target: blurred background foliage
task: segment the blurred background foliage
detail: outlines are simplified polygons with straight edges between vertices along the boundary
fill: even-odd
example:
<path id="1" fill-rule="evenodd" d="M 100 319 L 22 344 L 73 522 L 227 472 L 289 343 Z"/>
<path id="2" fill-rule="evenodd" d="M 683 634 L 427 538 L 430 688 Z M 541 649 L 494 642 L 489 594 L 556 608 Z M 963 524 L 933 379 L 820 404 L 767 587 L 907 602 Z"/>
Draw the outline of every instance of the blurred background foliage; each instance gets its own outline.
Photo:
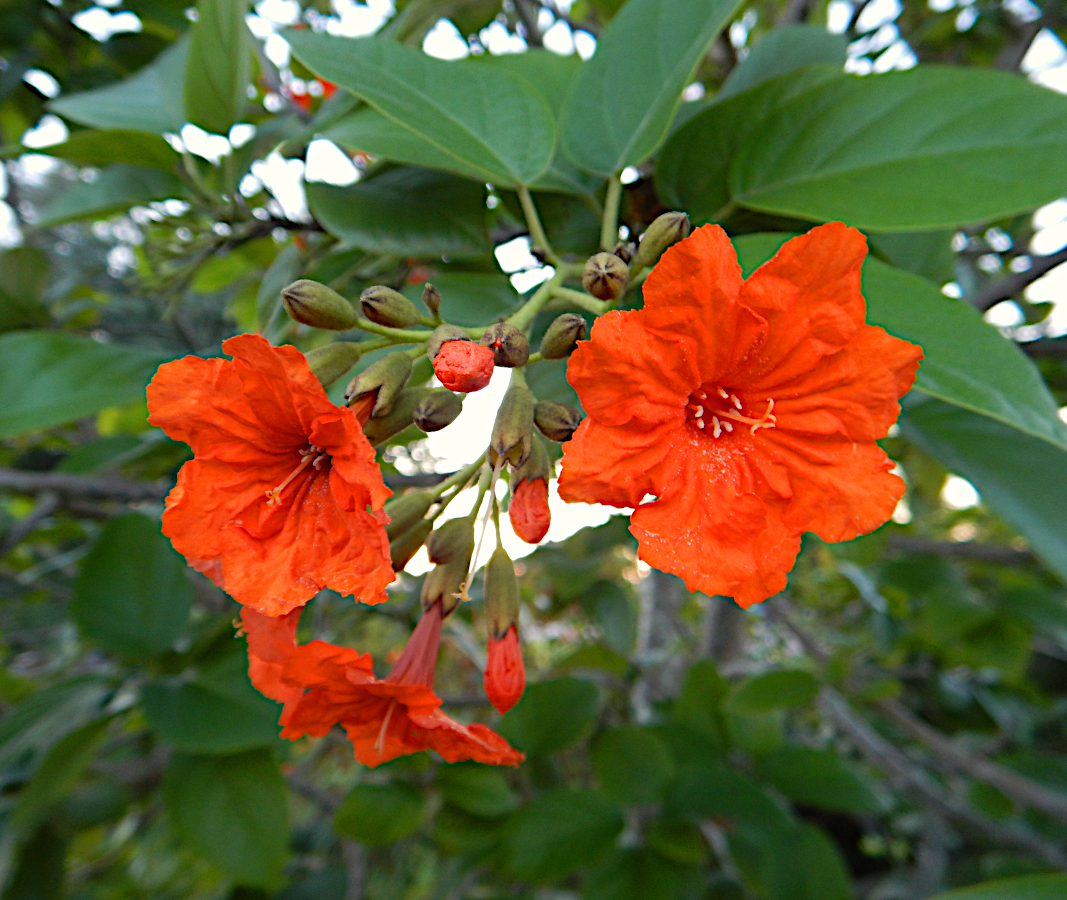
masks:
<path id="1" fill-rule="evenodd" d="M 417 139 L 391 159 L 389 118 L 313 74 L 315 52 L 289 57 L 280 27 L 365 33 L 446 55 L 492 56 L 544 96 L 563 125 L 578 116 L 563 98 L 622 3 L 617 0 L 410 0 L 388 3 L 186 0 L 5 0 L 0 6 L 0 398 L 0 884 L 4 900 L 177 898 L 251 900 L 565 900 L 916 900 L 934 895 L 985 900 L 1067 898 L 1067 439 L 1056 409 L 1067 402 L 1061 264 L 1067 261 L 1067 101 L 1004 71 L 1063 87 L 1065 9 L 1058 0 L 677 2 L 670 15 L 719 17 L 723 26 L 696 48 L 682 108 L 658 100 L 671 134 L 660 153 L 626 160 L 622 234 L 636 236 L 667 206 L 726 224 L 751 270 L 789 233 L 840 216 L 872 232 L 866 284 L 873 320 L 924 344 L 928 358 L 901 425 L 885 443 L 909 484 L 894 523 L 846 545 L 806 541 L 787 593 L 747 611 L 641 566 L 621 516 L 520 560 L 529 687 L 521 704 L 499 720 L 481 695 L 479 588 L 446 627 L 437 687 L 449 708 L 494 725 L 529 757 L 515 772 L 418 756 L 364 770 L 340 735 L 290 744 L 277 739 L 277 707 L 250 688 L 232 601 L 186 567 L 159 532 L 161 503 L 188 451 L 146 424 L 142 389 L 159 362 L 189 353 L 216 355 L 225 336 L 252 330 L 308 350 L 328 339 L 284 318 L 277 292 L 298 277 L 316 278 L 351 296 L 377 281 L 419 293 L 427 276 L 442 290 L 451 322 L 481 325 L 518 306 L 524 285 L 493 251 L 526 234 L 515 192 L 430 157 Z M 552 163 L 553 184 L 534 193 L 555 250 L 576 260 L 596 249 L 609 140 L 572 131 L 569 152 Z M 301 632 L 391 658 L 417 617 L 419 579 L 402 575 L 387 605 L 365 609 L 325 591 L 313 600 Z M 657 89 L 653 40 L 629 36 L 598 96 L 625 121 L 627 93 Z M 397 491 L 436 478 L 429 455 L 405 433 L 385 452 L 387 478 Z M 919 87 L 900 121 L 857 86 L 842 70 Z M 919 120 L 939 129 L 948 149 L 932 169 L 903 150 Z M 858 145 L 859 182 L 834 182 L 817 160 Z M 538 396 L 574 400 L 556 362 L 530 371 Z M 876 74 L 919 65 L 911 82 Z M 851 127 L 866 107 L 883 127 Z M 846 109 L 836 126 L 816 116 Z M 805 126 L 825 143 L 804 147 Z"/>

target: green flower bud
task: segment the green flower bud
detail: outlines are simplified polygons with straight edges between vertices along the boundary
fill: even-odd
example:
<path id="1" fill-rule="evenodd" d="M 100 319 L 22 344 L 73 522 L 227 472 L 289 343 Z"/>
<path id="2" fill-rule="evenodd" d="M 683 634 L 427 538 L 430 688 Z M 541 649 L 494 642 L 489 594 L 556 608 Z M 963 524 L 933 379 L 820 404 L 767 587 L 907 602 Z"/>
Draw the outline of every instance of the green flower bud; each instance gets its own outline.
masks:
<path id="1" fill-rule="evenodd" d="M 528 340 L 523 332 L 514 326 L 504 323 L 495 323 L 487 328 L 479 342 L 493 350 L 495 365 L 508 368 L 524 366 L 528 360 L 530 355 L 530 348 Z"/>
<path id="2" fill-rule="evenodd" d="M 628 241 L 619 241 L 613 250 L 614 255 L 616 256 L 629 266 L 637 250 L 637 246 L 634 242 Z"/>
<path id="3" fill-rule="evenodd" d="M 532 393 L 524 383 L 513 384 L 507 390 L 499 408 L 493 430 L 490 447 L 497 458 L 503 458 L 514 467 L 520 466 L 525 462 L 531 451 L 534 406 L 536 401 Z"/>
<path id="4" fill-rule="evenodd" d="M 358 317 L 350 302 L 329 287 L 307 279 L 301 279 L 291 284 L 280 292 L 287 314 L 295 321 L 318 329 L 342 331 L 355 327 Z"/>
<path id="5" fill-rule="evenodd" d="M 491 557 L 485 568 L 485 585 L 484 589 L 486 622 L 489 635 L 496 640 L 500 640 L 511 626 L 518 624 L 520 596 L 514 565 L 503 548 L 498 547 Z"/>
<path id="6" fill-rule="evenodd" d="M 536 426 L 545 437 L 553 441 L 561 443 L 570 439 L 583 418 L 579 409 L 571 405 L 543 399 L 536 404 L 534 412 L 534 421 Z"/>
<path id="7" fill-rule="evenodd" d="M 423 289 L 422 301 L 433 317 L 439 319 L 439 311 L 442 300 L 442 297 L 439 290 L 430 283 L 426 282 Z"/>
<path id="8" fill-rule="evenodd" d="M 378 445 L 397 435 L 413 424 L 415 406 L 429 394 L 431 389 L 424 387 L 403 389 L 395 398 L 388 412 L 379 417 L 373 415 L 364 425 L 364 433 L 372 445 Z"/>
<path id="9" fill-rule="evenodd" d="M 448 390 L 435 390 L 420 401 L 414 410 L 414 424 L 423 431 L 429 433 L 443 429 L 452 423 L 458 416 L 462 410 L 462 397 Z"/>
<path id="10" fill-rule="evenodd" d="M 643 268 L 653 266 L 668 247 L 690 235 L 690 224 L 688 216 L 681 212 L 667 212 L 656 218 L 649 226 L 642 237 L 634 261 L 634 267 Z"/>
<path id="11" fill-rule="evenodd" d="M 550 325 L 541 341 L 540 352 L 543 359 L 561 359 L 567 357 L 575 348 L 577 341 L 585 338 L 588 332 L 587 322 L 582 316 L 574 313 L 566 313 L 555 319 Z"/>
<path id="12" fill-rule="evenodd" d="M 510 482 L 513 490 L 523 481 L 550 480 L 553 473 L 553 466 L 543 442 L 541 439 L 534 437 L 531 444 L 531 451 L 526 461 L 512 472 Z"/>
<path id="13" fill-rule="evenodd" d="M 380 417 L 386 415 L 392 407 L 397 397 L 410 378 L 412 361 L 408 354 L 400 351 L 389 354 L 371 365 L 352 379 L 347 388 L 345 396 L 349 406 L 354 407 L 361 402 L 371 402 L 370 417 Z"/>
<path id="14" fill-rule="evenodd" d="M 391 542 L 418 523 L 422 521 L 435 501 L 435 498 L 431 491 L 419 490 L 409 492 L 401 496 L 394 496 L 384 505 L 384 511 L 390 518 L 390 524 L 386 526 L 386 533 Z"/>
<path id="15" fill-rule="evenodd" d="M 582 286 L 591 295 L 602 300 L 615 300 L 625 292 L 629 279 L 629 271 L 626 263 L 613 253 L 602 252 L 595 255 L 588 260 L 582 272 Z"/>
<path id="16" fill-rule="evenodd" d="M 442 345 L 446 342 L 454 340 L 469 341 L 469 337 L 464 329 L 454 325 L 444 324 L 434 330 L 427 342 L 427 356 L 432 363 L 440 350 Z"/>
<path id="17" fill-rule="evenodd" d="M 474 549 L 474 521 L 469 517 L 448 521 L 431 533 L 426 543 L 430 558 L 436 565 L 427 575 L 423 583 L 421 598 L 423 610 L 429 610 L 435 603 L 439 603 L 445 616 L 459 605 L 461 589 L 466 579 Z"/>
<path id="18" fill-rule="evenodd" d="M 312 371 L 324 387 L 328 387 L 338 380 L 352 368 L 361 359 L 362 351 L 358 343 L 352 342 L 335 342 L 311 350 L 305 355 Z"/>
<path id="19" fill-rule="evenodd" d="M 433 520 L 425 519 L 389 542 L 392 567 L 397 572 L 402 571 L 411 559 L 424 544 L 433 527 Z"/>
<path id="20" fill-rule="evenodd" d="M 364 314 L 370 321 L 390 327 L 405 328 L 420 323 L 421 316 L 414 304 L 399 292 L 382 285 L 375 285 L 363 291 L 360 296 L 360 302 Z"/>

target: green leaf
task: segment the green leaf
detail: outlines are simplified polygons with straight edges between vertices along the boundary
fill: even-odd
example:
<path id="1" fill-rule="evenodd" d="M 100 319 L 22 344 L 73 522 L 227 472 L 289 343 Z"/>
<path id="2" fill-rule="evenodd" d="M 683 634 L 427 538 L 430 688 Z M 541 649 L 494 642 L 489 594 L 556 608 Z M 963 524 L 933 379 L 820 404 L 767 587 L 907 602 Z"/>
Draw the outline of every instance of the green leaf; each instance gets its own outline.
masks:
<path id="1" fill-rule="evenodd" d="M 98 678 L 86 676 L 57 683 L 35 693 L 6 713 L 0 723 L 0 769 L 15 763 L 26 754 L 39 752 L 51 746 L 58 740 L 98 714 L 110 692 L 108 686 Z"/>
<path id="2" fill-rule="evenodd" d="M 1045 442 L 1019 432 L 999 422 L 953 406 L 931 400 L 909 407 L 901 421 L 901 429 L 904 436 L 974 485 L 985 504 L 1013 528 L 1026 537 L 1032 550 L 1062 579 L 1067 580 L 1067 484 L 1061 476 L 1067 463 L 1067 453 Z"/>
<path id="3" fill-rule="evenodd" d="M 100 343 L 89 338 L 46 331 L 21 331 L 0 336 L 0 395 L 5 398 L 0 414 L 0 437 L 8 437 L 93 415 L 108 407 L 121 405 L 143 398 L 145 386 L 164 357 L 161 353 L 138 348 Z"/>
<path id="4" fill-rule="evenodd" d="M 129 514 L 110 520 L 83 562 L 70 607 L 71 617 L 86 636 L 106 650 L 132 657 L 145 657 L 160 654 L 171 648 L 187 621 L 193 598 L 192 587 L 186 576 L 186 564 L 160 532 L 158 523 L 140 514 Z"/>
<path id="5" fill-rule="evenodd" d="M 42 826 L 19 850 L 17 863 L 3 894 L 3 900 L 61 900 L 66 896 L 64 888 L 67 841 L 52 824 L 48 823 Z"/>
<path id="6" fill-rule="evenodd" d="M 579 740 L 591 726 L 599 711 L 600 695 L 595 685 L 587 680 L 565 677 L 528 685 L 521 701 L 502 718 L 498 730 L 518 748 L 531 757 L 551 754 Z"/>
<path id="7" fill-rule="evenodd" d="M 174 831 L 189 848 L 219 868 L 232 880 L 245 886 L 274 887 L 285 859 L 288 836 L 286 785 L 270 752 L 264 749 L 230 756 L 174 756 L 169 764 L 163 791 L 164 800 Z"/>
<path id="8" fill-rule="evenodd" d="M 161 136 L 132 130 L 95 130 L 75 131 L 67 141 L 34 151 L 83 165 L 102 167 L 118 163 L 161 169 L 172 172 L 180 160 L 180 155 Z"/>
<path id="9" fill-rule="evenodd" d="M 433 277 L 432 282 L 442 294 L 442 313 L 450 323 L 462 326 L 475 326 L 506 317 L 515 311 L 520 303 L 520 298 L 507 277 L 501 274 L 489 273 L 446 272 Z M 420 301 L 423 289 L 422 285 L 412 285 L 405 290 L 405 294 L 414 301 Z"/>
<path id="10" fill-rule="evenodd" d="M 939 287 L 955 277 L 955 254 L 952 248 L 953 230 L 939 230 L 930 232 L 885 232 L 868 235 L 871 249 L 895 267 L 927 279 Z"/>
<path id="11" fill-rule="evenodd" d="M 724 751 L 727 743 L 726 730 L 722 714 L 722 703 L 729 690 L 729 686 L 720 675 L 713 661 L 705 659 L 694 663 L 688 671 L 672 712 L 672 719 L 676 722 L 694 729 L 711 739 L 720 751 Z"/>
<path id="12" fill-rule="evenodd" d="M 985 882 L 939 894 L 929 900 L 1060 900 L 1067 895 L 1067 873 L 1028 875 Z"/>
<path id="13" fill-rule="evenodd" d="M 599 36 L 595 55 L 581 68 L 561 114 L 561 143 L 565 152 L 580 168 L 608 177 L 630 164 L 638 164 L 658 149 L 681 102 L 681 91 L 691 80 L 706 49 L 727 23 L 738 6 L 737 0 L 629 0 Z"/>
<path id="14" fill-rule="evenodd" d="M 760 844 L 761 857 L 760 874 L 764 896 L 769 900 L 853 900 L 854 895 L 848 871 L 835 844 L 819 829 L 807 823 L 801 823 L 790 829 L 781 829 Z"/>
<path id="15" fill-rule="evenodd" d="M 290 321 L 284 311 L 281 295 L 281 291 L 300 277 L 303 264 L 303 255 L 296 243 L 290 243 L 280 250 L 262 277 L 256 296 L 256 313 L 257 331 L 262 334 L 273 344 L 280 343 L 282 337 L 288 328 Z"/>
<path id="16" fill-rule="evenodd" d="M 444 765 L 438 770 L 437 783 L 445 800 L 468 813 L 482 817 L 493 818 L 503 816 L 514 810 L 519 803 L 519 799 L 502 773 L 495 768 L 469 763 L 460 763 L 452 765 Z"/>
<path id="17" fill-rule="evenodd" d="M 592 761 L 601 789 L 622 804 L 639 804 L 656 802 L 664 789 L 675 775 L 675 764 L 667 745 L 651 730 L 638 727 L 620 727 L 608 731 L 599 737 L 593 746 Z"/>
<path id="18" fill-rule="evenodd" d="M 775 710 L 811 704 L 819 690 L 819 683 L 810 673 L 797 670 L 780 670 L 769 672 L 746 680 L 740 684 L 729 699 L 728 707 L 731 712 L 742 714 L 758 715 Z"/>
<path id="19" fill-rule="evenodd" d="M 248 99 L 246 91 L 250 81 L 252 46 L 244 18 L 249 6 L 247 0 L 197 0 L 197 20 L 189 30 L 188 63 L 185 70 L 184 99 L 188 120 L 212 133 L 226 135 L 233 124 L 240 121 Z"/>
<path id="20" fill-rule="evenodd" d="M 295 55 L 320 76 L 343 86 L 444 153 L 452 161 L 448 168 L 461 174 L 478 173 L 478 177 L 505 188 L 532 183 L 549 166 L 555 143 L 555 127 L 549 106 L 527 82 L 501 70 L 469 60 L 445 62 L 408 47 L 376 38 L 350 39 L 302 31 L 285 33 Z"/>
<path id="21" fill-rule="evenodd" d="M 932 283 L 868 257 L 863 270 L 863 290 L 868 303 L 868 321 L 923 347 L 924 355 L 915 386 L 916 390 L 957 406 L 977 412 L 1060 447 L 1067 447 L 1067 427 L 1059 419 L 1057 405 L 1033 363 L 1010 341 L 1004 338 L 964 301 L 947 298 Z M 734 242 L 746 274 L 768 259 L 780 244 L 782 236 L 765 234 L 741 237 Z"/>
<path id="22" fill-rule="evenodd" d="M 352 789 L 334 816 L 334 825 L 338 832 L 347 837 L 372 845 L 388 844 L 408 836 L 418 830 L 423 818 L 426 804 L 423 795 L 413 786 L 400 782 L 385 784 L 361 784 Z"/>
<path id="23" fill-rule="evenodd" d="M 760 775 L 787 797 L 797 803 L 819 808 L 860 814 L 882 812 L 882 804 L 851 767 L 835 752 L 787 744 L 760 761 L 757 767 Z"/>
<path id="24" fill-rule="evenodd" d="M 843 67 L 847 57 L 847 38 L 842 34 L 831 33 L 823 26 L 792 24 L 777 27 L 764 35 L 732 70 L 715 96 L 716 101 L 723 100 L 782 74 L 789 73 L 811 64 L 822 63 Z"/>
<path id="25" fill-rule="evenodd" d="M 307 190 L 309 208 L 319 222 L 346 245 L 378 253 L 409 256 L 481 257 L 492 251 L 487 229 L 487 210 L 483 185 L 445 173 L 420 168 L 397 167 L 344 188 L 309 182 Z"/>
<path id="26" fill-rule="evenodd" d="M 143 687 L 141 704 L 150 727 L 160 739 L 182 752 L 212 754 L 224 754 L 272 744 L 277 740 L 279 707 L 255 691 L 246 674 L 247 661 L 244 652 L 234 651 L 215 664 L 203 667 L 191 680 L 159 679 L 151 681 Z"/>
<path id="27" fill-rule="evenodd" d="M 126 130 L 158 135 L 168 132 L 177 133 L 186 121 L 182 94 L 189 40 L 181 38 L 166 49 L 151 63 L 135 74 L 116 84 L 51 100 L 47 105 L 51 111 L 78 123 L 99 129 Z"/>
<path id="28" fill-rule="evenodd" d="M 135 165 L 115 164 L 101 171 L 94 180 L 75 183 L 49 203 L 41 210 L 36 225 L 40 227 L 50 227 L 67 222 L 91 217 L 102 218 L 135 205 L 186 195 L 184 185 L 175 175 L 155 169 Z"/>
<path id="29" fill-rule="evenodd" d="M 590 873 L 585 889 L 582 894 L 582 900 L 679 900 L 684 869 L 645 848 L 618 850 Z"/>
<path id="30" fill-rule="evenodd" d="M 37 248 L 22 247 L 0 252 L 0 332 L 47 325 L 52 317 L 42 299 L 49 277 L 49 262 L 44 253 Z"/>
<path id="31" fill-rule="evenodd" d="M 507 846 L 509 867 L 517 878 L 537 882 L 546 882 L 556 880 L 595 860 L 611 849 L 624 824 L 622 815 L 614 803 L 596 792 L 562 788 L 546 793 L 520 811 L 509 824 L 505 841 Z"/>
<path id="32" fill-rule="evenodd" d="M 719 764 L 686 767 L 673 787 L 664 805 L 665 817 L 680 819 L 701 819 L 715 816 L 724 818 L 738 826 L 758 832 L 790 826 L 793 819 L 755 783 L 745 776 Z"/>

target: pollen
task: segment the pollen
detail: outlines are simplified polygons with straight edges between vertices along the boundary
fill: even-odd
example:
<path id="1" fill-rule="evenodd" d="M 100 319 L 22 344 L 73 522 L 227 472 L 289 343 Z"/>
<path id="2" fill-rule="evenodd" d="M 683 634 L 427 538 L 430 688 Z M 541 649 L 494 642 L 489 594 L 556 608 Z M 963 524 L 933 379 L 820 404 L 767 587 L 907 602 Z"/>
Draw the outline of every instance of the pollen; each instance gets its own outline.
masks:
<path id="1" fill-rule="evenodd" d="M 720 386 L 704 385 L 690 396 L 686 408 L 687 421 L 691 425 L 717 439 L 734 432 L 736 423 L 747 426 L 752 436 L 761 428 L 775 428 L 778 420 L 773 411 L 776 402 L 772 399 L 766 399 L 766 407 L 761 413 L 757 412 L 763 401 L 753 404 L 746 404 L 738 394 Z"/>

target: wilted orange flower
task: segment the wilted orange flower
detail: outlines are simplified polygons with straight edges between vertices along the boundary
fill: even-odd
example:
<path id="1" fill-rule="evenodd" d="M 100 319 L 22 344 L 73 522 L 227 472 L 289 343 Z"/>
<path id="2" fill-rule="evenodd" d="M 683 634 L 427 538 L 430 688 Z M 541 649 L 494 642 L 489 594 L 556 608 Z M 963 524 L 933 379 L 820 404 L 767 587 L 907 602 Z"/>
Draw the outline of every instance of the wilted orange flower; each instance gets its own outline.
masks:
<path id="1" fill-rule="evenodd" d="M 471 393 L 482 389 L 489 384 L 494 368 L 494 355 L 490 348 L 471 341 L 459 340 L 452 340 L 444 342 L 433 360 L 433 366 L 436 376 L 446 388 L 459 393 Z"/>
<path id="2" fill-rule="evenodd" d="M 442 623 L 441 605 L 435 603 L 422 617 L 391 673 L 384 679 L 375 678 L 370 655 L 316 640 L 297 648 L 287 658 L 282 675 L 284 683 L 308 692 L 283 712 L 283 737 L 294 739 L 307 735 L 324 736 L 334 724 L 341 724 L 352 743 L 358 761 L 372 767 L 400 756 L 433 748 L 448 762 L 470 760 L 493 765 L 517 765 L 525 758 L 494 731 L 480 724 L 464 725 L 440 710 L 441 702 L 432 689 Z"/>
<path id="3" fill-rule="evenodd" d="M 905 486 L 876 442 L 899 416 L 898 399 L 912 386 L 922 349 L 867 324 L 859 277 L 867 246 L 862 234 L 840 223 L 829 223 L 789 241 L 745 282 L 728 238 L 718 226 L 704 226 L 665 252 L 645 283 L 643 310 L 606 313 L 570 358 L 568 376 L 589 415 L 565 447 L 559 490 L 564 499 L 636 508 L 630 526 L 643 561 L 684 578 L 690 590 L 733 597 L 744 607 L 782 591 L 806 530 L 827 541 L 846 541 L 872 530 L 888 520 Z"/>
<path id="4" fill-rule="evenodd" d="M 515 533 L 526 543 L 537 544 L 547 535 L 551 522 L 551 514 L 548 502 L 548 487 L 546 478 L 538 478 L 533 480 L 523 479 L 514 488 L 508 512 Z"/>
<path id="5" fill-rule="evenodd" d="M 332 405 L 301 353 L 291 346 L 274 347 L 258 335 L 239 335 L 222 344 L 234 360 L 187 357 L 161 366 L 148 388 L 149 422 L 191 446 L 196 458 L 184 465 L 166 503 L 162 530 L 193 567 L 206 574 L 237 601 L 270 616 L 284 615 L 326 587 L 371 604 L 385 600 L 384 588 L 393 580 L 382 506 L 391 492 L 385 487 L 372 448 L 352 410 Z"/>
<path id="6" fill-rule="evenodd" d="M 512 624 L 498 640 L 493 634 L 489 635 L 488 644 L 487 663 L 484 675 L 484 686 L 487 697 L 499 713 L 504 714 L 517 704 L 525 691 L 525 668 L 516 625 Z"/>

